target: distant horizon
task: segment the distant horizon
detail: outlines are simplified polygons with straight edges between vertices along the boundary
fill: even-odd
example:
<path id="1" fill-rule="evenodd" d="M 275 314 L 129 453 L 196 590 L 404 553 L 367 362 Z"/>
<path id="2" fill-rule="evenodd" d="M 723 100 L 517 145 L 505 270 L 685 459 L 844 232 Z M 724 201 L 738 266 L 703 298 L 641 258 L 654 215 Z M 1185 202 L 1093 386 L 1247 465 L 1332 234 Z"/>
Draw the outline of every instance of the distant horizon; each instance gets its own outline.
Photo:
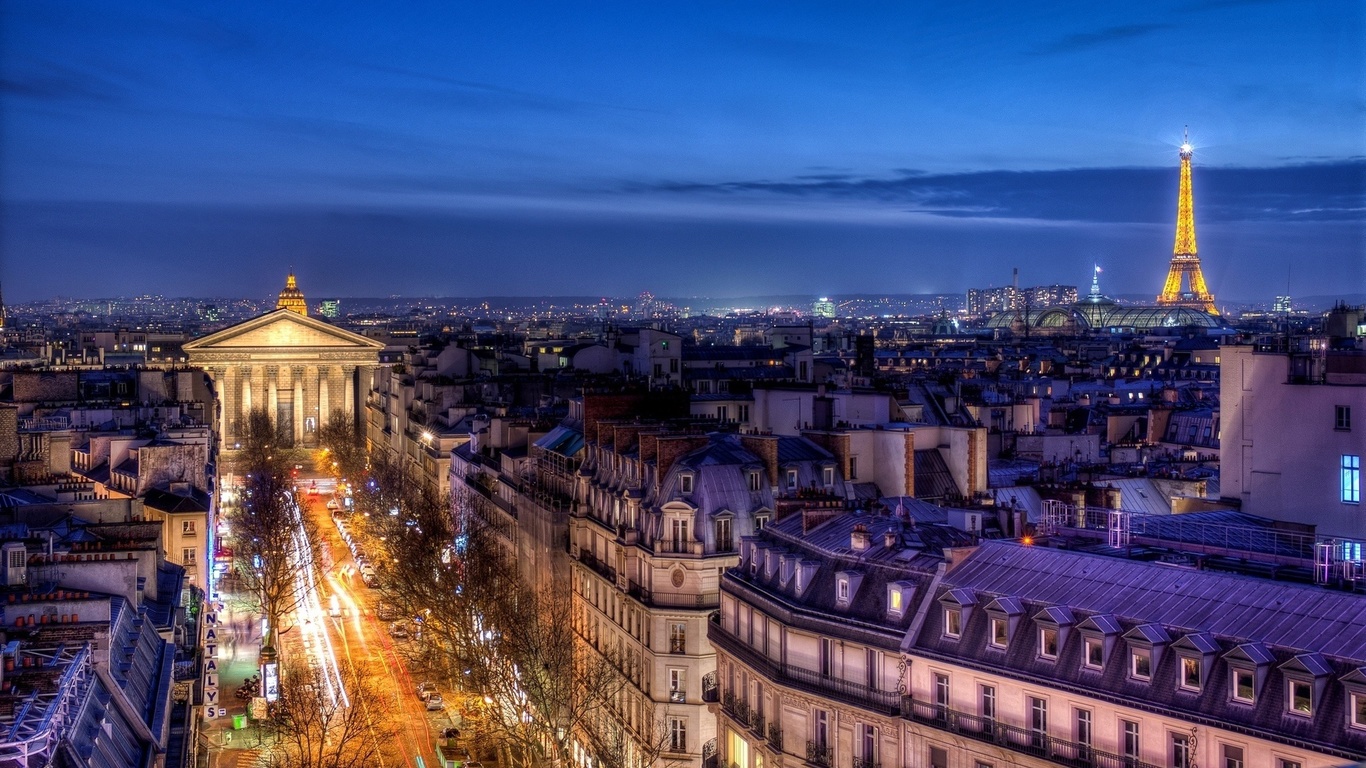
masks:
<path id="1" fill-rule="evenodd" d="M 958 291 L 940 291 L 921 293 L 888 292 L 816 293 L 779 293 L 771 294 L 671 296 L 651 293 L 657 301 L 673 304 L 681 302 L 718 301 L 774 306 L 808 304 L 823 298 L 844 300 L 927 300 L 945 297 L 964 298 L 968 289 Z M 300 288 L 310 306 L 326 301 L 377 302 L 427 301 L 438 302 L 524 302 L 547 301 L 588 304 L 603 300 L 628 301 L 638 298 L 642 292 L 628 295 L 578 294 L 535 294 L 439 295 L 394 295 L 372 296 L 320 295 L 312 298 L 301 281 Z M 244 301 L 267 303 L 275 300 L 273 292 L 256 297 L 248 296 L 179 295 L 171 296 L 144 292 L 139 294 L 80 297 L 69 295 L 5 302 L 8 307 L 55 301 L 86 302 L 113 301 L 132 301 L 155 298 L 165 301 L 229 302 Z M 1313 294 L 1300 297 L 1291 295 L 1292 304 L 1311 304 L 1317 306 L 1341 301 L 1351 305 L 1366 304 L 1366 291 L 1336 294 Z M 1155 294 L 1139 293 L 1113 293 L 1102 291 L 1103 295 L 1121 302 L 1140 304 L 1155 302 Z M 1217 304 L 1229 306 L 1267 303 L 1284 294 L 1273 294 L 1264 298 L 1249 298 L 1219 299 Z M 1088 294 L 1088 286 L 1076 285 L 1080 299 Z M 1005 286 L 980 286 L 980 288 L 999 288 Z M 1021 283 L 1021 288 L 1036 287 Z M 1074 285 L 1068 283 L 1038 285 Z"/>

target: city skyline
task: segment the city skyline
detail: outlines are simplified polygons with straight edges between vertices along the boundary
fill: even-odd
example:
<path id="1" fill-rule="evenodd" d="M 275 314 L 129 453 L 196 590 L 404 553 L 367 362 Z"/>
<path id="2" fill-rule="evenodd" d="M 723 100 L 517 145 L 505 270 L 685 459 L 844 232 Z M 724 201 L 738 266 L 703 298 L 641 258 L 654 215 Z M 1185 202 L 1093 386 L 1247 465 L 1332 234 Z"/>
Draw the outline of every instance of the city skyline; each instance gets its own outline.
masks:
<path id="1" fill-rule="evenodd" d="M 924 7 L 841 14 L 821 8 L 562 8 L 522 5 L 497 11 L 435 7 L 402 19 L 346 7 L 315 25 L 306 9 L 244 4 L 229 12 L 74 3 L 6 8 L 3 60 L 5 230 L 0 275 L 13 302 L 55 295 L 202 294 L 207 283 L 239 296 L 263 294 L 289 266 L 306 273 L 314 295 L 451 295 L 855 293 L 946 293 L 1006 282 L 1014 266 L 1030 284 L 1080 283 L 1096 261 L 1117 293 L 1158 292 L 1168 265 L 1176 213 L 1177 147 L 1187 124 L 1195 147 L 1195 215 L 1210 289 L 1219 297 L 1255 299 L 1290 293 L 1326 294 L 1365 282 L 1366 141 L 1362 139 L 1362 11 L 1356 4 L 1214 3 L 1119 9 L 1071 7 L 962 14 Z M 53 258 L 72 266 L 61 271 L 32 268 Z"/>

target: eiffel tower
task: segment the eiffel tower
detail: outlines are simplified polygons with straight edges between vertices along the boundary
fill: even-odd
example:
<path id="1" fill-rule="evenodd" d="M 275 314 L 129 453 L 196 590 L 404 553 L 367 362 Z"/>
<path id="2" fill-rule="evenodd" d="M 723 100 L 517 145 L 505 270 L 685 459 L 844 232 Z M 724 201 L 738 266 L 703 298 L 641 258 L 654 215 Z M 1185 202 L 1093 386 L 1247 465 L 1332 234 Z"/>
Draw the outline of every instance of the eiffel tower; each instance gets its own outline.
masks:
<path id="1" fill-rule="evenodd" d="M 1161 293 L 1156 299 L 1159 306 L 1184 306 L 1217 315 L 1214 298 L 1207 288 L 1202 272 L 1196 244 L 1193 211 L 1193 199 L 1191 175 L 1191 160 L 1194 152 L 1187 135 L 1179 150 L 1181 160 L 1176 234 L 1174 250 L 1168 275 Z M 1189 287 L 1183 291 L 1183 283 Z"/>

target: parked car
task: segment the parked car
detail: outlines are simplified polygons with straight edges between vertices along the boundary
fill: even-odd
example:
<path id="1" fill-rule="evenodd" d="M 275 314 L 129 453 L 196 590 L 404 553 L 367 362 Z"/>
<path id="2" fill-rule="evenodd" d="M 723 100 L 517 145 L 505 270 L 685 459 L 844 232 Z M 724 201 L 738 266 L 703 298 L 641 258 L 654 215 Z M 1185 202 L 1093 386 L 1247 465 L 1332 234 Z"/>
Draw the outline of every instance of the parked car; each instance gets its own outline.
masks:
<path id="1" fill-rule="evenodd" d="M 369 587 L 374 588 L 379 584 L 376 572 L 369 565 L 363 565 L 361 568 L 361 577 L 364 584 Z"/>
<path id="2" fill-rule="evenodd" d="M 410 636 L 407 625 L 401 621 L 396 621 L 391 624 L 389 630 L 389 634 L 396 639 L 408 639 Z"/>
<path id="3" fill-rule="evenodd" d="M 444 709 L 444 701 L 439 693 L 433 692 L 425 699 L 426 705 L 426 709 L 429 711 L 435 711 Z"/>
<path id="4" fill-rule="evenodd" d="M 437 694 L 435 683 L 429 681 L 425 681 L 418 684 L 417 689 L 417 694 L 419 698 L 425 701 L 432 695 Z"/>

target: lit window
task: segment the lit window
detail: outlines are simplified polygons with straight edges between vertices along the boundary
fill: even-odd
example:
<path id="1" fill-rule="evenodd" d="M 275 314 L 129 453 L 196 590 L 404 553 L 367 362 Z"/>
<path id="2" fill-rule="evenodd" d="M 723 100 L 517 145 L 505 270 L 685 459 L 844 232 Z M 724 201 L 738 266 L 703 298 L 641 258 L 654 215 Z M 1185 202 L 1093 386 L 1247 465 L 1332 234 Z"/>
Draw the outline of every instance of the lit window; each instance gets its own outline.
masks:
<path id="1" fill-rule="evenodd" d="M 991 633 L 990 645 L 999 648 L 1005 648 L 1008 644 L 1008 621 L 1003 618 L 992 618 L 990 623 Z"/>
<path id="2" fill-rule="evenodd" d="M 1350 455 L 1344 454 L 1341 458 L 1341 502 L 1355 504 L 1360 503 L 1360 490 L 1361 460 L 1359 455 Z"/>
<path id="3" fill-rule="evenodd" d="M 903 612 L 902 595 L 901 590 L 893 588 L 889 594 L 889 611 L 893 613 L 899 613 Z"/>
<path id="4" fill-rule="evenodd" d="M 1055 628 L 1049 628 L 1045 627 L 1040 629 L 1040 643 L 1039 652 L 1041 657 L 1047 659 L 1056 659 L 1058 655 L 1058 630 Z"/>
<path id="5" fill-rule="evenodd" d="M 1181 674 L 1180 687 L 1185 690 L 1198 691 L 1201 689 L 1201 660 L 1195 657 L 1183 657 L 1181 659 Z"/>
<path id="6" fill-rule="evenodd" d="M 1148 649 L 1134 649 L 1131 655 L 1131 668 L 1130 673 L 1132 678 L 1145 681 L 1151 679 L 1151 651 Z"/>
<path id="7" fill-rule="evenodd" d="M 1104 650 L 1102 640 L 1098 638 L 1086 638 L 1084 642 L 1085 650 L 1085 658 L 1084 665 L 1088 668 L 1095 669 L 1099 669 L 1103 668 L 1104 660 Z"/>
<path id="8" fill-rule="evenodd" d="M 1255 678 L 1253 670 L 1241 669 L 1234 669 L 1232 677 L 1232 697 L 1235 701 L 1252 704 L 1255 700 Z"/>
<path id="9" fill-rule="evenodd" d="M 1355 728 L 1366 728 L 1366 694 L 1353 692 L 1350 696 L 1350 725 Z"/>
<path id="10" fill-rule="evenodd" d="M 1287 685 L 1288 709 L 1293 714 L 1309 716 L 1313 714 L 1312 687 L 1311 682 L 1291 679 Z"/>
<path id="11" fill-rule="evenodd" d="M 957 608 L 945 608 L 945 623 L 944 634 L 949 637 L 953 638 L 957 638 L 961 636 L 961 610 Z"/>

